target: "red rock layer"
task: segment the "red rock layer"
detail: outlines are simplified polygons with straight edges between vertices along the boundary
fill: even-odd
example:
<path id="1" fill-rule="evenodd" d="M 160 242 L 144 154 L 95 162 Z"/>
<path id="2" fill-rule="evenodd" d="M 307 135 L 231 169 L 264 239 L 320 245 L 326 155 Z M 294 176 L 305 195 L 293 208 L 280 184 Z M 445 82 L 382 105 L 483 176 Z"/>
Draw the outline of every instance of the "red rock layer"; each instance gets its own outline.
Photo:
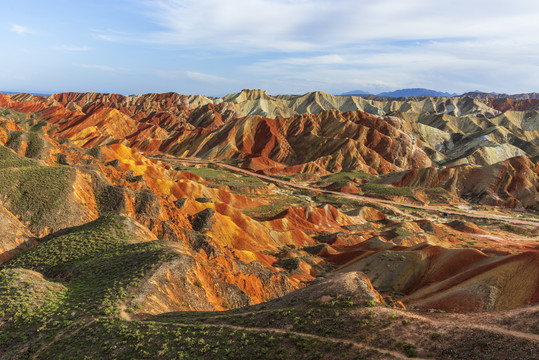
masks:
<path id="1" fill-rule="evenodd" d="M 526 99 L 518 100 L 510 98 L 494 99 L 492 98 L 487 100 L 488 105 L 497 110 L 502 112 L 509 111 L 525 111 L 535 109 L 539 109 L 539 99 Z"/>
<path id="2" fill-rule="evenodd" d="M 40 118 L 52 124 L 49 133 L 59 138 L 69 138 L 79 145 L 88 147 L 119 142 L 147 153 L 167 152 L 175 154 L 223 160 L 236 157 L 252 168 L 269 173 L 282 173 L 349 170 L 361 170 L 373 173 L 384 173 L 402 169 L 429 166 L 431 162 L 415 140 L 400 130 L 399 120 L 388 117 L 379 117 L 358 111 L 343 113 L 333 110 L 314 115 L 300 115 L 284 119 L 273 119 L 256 116 L 241 117 L 241 112 L 231 103 L 212 104 L 209 99 L 201 97 L 188 97 L 173 93 L 136 96 L 90 93 L 61 93 L 46 98 L 34 97 L 0 97 L 0 106 L 10 107 L 22 112 L 37 112 Z"/>
<path id="3" fill-rule="evenodd" d="M 496 164 L 481 167 L 467 166 L 462 166 L 447 168 L 435 168 L 413 169 L 388 177 L 383 181 L 397 186 L 441 187 L 463 198 L 487 205 L 513 207 L 535 207 L 539 198 L 538 166 L 526 157 L 515 157 Z"/>

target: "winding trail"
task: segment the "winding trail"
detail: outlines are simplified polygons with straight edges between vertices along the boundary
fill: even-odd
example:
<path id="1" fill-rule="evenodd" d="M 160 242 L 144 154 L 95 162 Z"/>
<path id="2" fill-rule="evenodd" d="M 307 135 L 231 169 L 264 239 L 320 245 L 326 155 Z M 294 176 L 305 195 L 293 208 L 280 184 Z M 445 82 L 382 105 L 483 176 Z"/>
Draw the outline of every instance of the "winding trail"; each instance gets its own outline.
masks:
<path id="1" fill-rule="evenodd" d="M 94 317 L 88 318 L 83 318 L 73 323 L 67 327 L 59 331 L 56 335 L 51 341 L 47 343 L 42 345 L 32 356 L 32 360 L 36 360 L 40 358 L 41 353 L 52 346 L 56 342 L 63 339 L 68 338 L 76 334 L 83 329 L 92 324 L 98 319 Z M 77 325 L 80 327 L 75 328 Z M 76 328 L 74 330 L 71 329 Z"/>
<path id="2" fill-rule="evenodd" d="M 508 310 L 504 310 L 491 313 L 471 313 L 467 314 L 453 313 L 431 313 L 425 314 L 415 311 L 407 311 L 381 307 L 376 309 L 376 314 L 384 319 L 392 318 L 397 313 L 399 319 L 415 320 L 420 322 L 410 322 L 407 329 L 400 329 L 400 331 L 417 331 L 415 337 L 420 338 L 430 338 L 432 334 L 438 332 L 443 334 L 448 339 L 455 338 L 464 331 L 472 331 L 467 334 L 475 334 L 477 330 L 496 335 L 507 337 L 507 341 L 514 344 L 524 340 L 533 344 L 539 344 L 539 335 L 529 332 L 513 330 L 498 325 L 495 323 L 514 316 L 533 316 L 539 309 L 539 305 Z M 245 332 L 260 332 L 286 334 L 328 342 L 349 344 L 358 349 L 369 350 L 376 352 L 381 356 L 398 358 L 402 359 L 406 357 L 403 353 L 394 349 L 380 348 L 372 345 L 364 340 L 359 342 L 354 340 L 337 337 L 315 335 L 315 334 L 293 331 L 286 326 L 281 328 L 233 325 L 225 323 L 201 323 L 195 324 L 179 320 L 169 323 L 178 326 L 190 326 L 220 328 L 224 327 L 230 329 Z M 233 315 L 237 316 L 245 316 L 253 313 L 264 312 L 255 310 Z M 147 322 L 163 324 L 163 322 L 152 320 L 142 320 Z M 225 317 L 228 315 L 217 314 L 212 319 Z M 395 331 L 399 331 L 398 325 Z M 418 329 L 412 327 L 414 324 Z M 427 352 L 428 348 L 423 350 Z"/>
<path id="3" fill-rule="evenodd" d="M 284 180 L 278 179 L 249 170 L 241 168 L 217 161 L 194 159 L 167 157 L 153 158 L 162 161 L 170 161 L 185 162 L 197 164 L 212 164 L 223 167 L 234 172 L 238 172 L 257 177 L 264 180 L 297 188 L 340 196 L 351 199 L 359 200 L 365 202 L 387 204 L 395 206 L 402 206 L 448 214 L 480 219 L 486 219 L 499 221 L 512 224 L 525 225 L 529 225 L 539 227 L 539 221 L 531 220 L 524 220 L 516 219 L 504 216 L 489 214 L 476 214 L 456 211 L 449 209 L 426 205 L 420 205 L 395 201 L 375 198 L 359 195 L 350 194 L 303 185 Z"/>
<path id="4" fill-rule="evenodd" d="M 481 321 L 476 314 L 468 314 L 454 313 L 444 314 L 438 319 L 422 315 L 412 311 L 407 311 L 405 316 L 427 322 L 431 324 L 440 326 L 440 329 L 448 330 L 448 323 L 455 330 L 467 329 L 468 330 L 481 330 L 496 334 L 539 343 L 539 335 L 531 333 L 527 333 L 515 330 L 508 329 L 491 323 L 477 323 Z M 521 308 L 509 310 L 506 310 L 499 312 L 507 317 L 512 313 L 522 315 L 528 312 L 530 316 L 538 311 L 538 307 L 532 307 L 523 312 Z M 476 313 L 479 315 L 494 317 L 496 315 L 492 313 Z"/>
<path id="5" fill-rule="evenodd" d="M 378 348 L 353 341 L 339 338 L 330 337 L 326 337 L 305 333 L 298 332 L 277 328 L 246 327 L 226 324 L 201 324 L 193 325 L 195 324 L 174 322 L 173 325 L 186 326 L 190 327 L 195 326 L 202 328 L 204 327 L 217 328 L 226 328 L 239 331 L 260 333 L 260 332 L 284 334 L 313 339 L 315 340 L 329 342 L 337 344 L 349 344 L 358 349 L 365 350 L 370 350 L 378 353 L 381 355 L 388 355 L 392 358 L 402 359 L 406 357 L 404 353 L 400 353 L 391 350 Z M 145 322 L 158 324 L 162 325 L 162 322 L 150 321 L 143 321 Z M 415 359 L 426 360 L 425 358 L 415 357 Z"/>

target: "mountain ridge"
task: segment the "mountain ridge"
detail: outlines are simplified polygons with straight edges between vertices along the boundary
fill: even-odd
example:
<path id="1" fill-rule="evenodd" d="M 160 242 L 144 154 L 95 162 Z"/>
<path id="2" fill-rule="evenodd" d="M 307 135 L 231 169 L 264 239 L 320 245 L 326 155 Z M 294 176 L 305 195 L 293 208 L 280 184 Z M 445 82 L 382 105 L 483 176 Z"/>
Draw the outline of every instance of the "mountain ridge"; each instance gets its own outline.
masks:
<path id="1" fill-rule="evenodd" d="M 376 94 L 359 90 L 355 90 L 343 93 L 338 96 L 360 96 L 364 97 L 367 96 L 390 98 L 402 98 L 411 97 L 430 96 L 434 97 L 438 96 L 443 97 L 448 97 L 457 96 L 457 93 L 451 93 L 439 91 L 423 88 L 408 88 L 404 89 L 400 89 L 392 91 L 381 92 Z"/>
<path id="2" fill-rule="evenodd" d="M 481 359 L 489 357 L 534 359 L 539 347 L 535 315 L 539 298 L 539 128 L 537 104 L 530 100 L 433 97 L 382 100 L 333 96 L 322 92 L 273 96 L 262 90 L 244 90 L 225 99 L 167 93 L 130 96 L 94 93 L 64 93 L 43 97 L 25 94 L 0 95 L 0 358 L 169 358 L 234 359 L 251 357 L 308 359 L 421 357 Z"/>

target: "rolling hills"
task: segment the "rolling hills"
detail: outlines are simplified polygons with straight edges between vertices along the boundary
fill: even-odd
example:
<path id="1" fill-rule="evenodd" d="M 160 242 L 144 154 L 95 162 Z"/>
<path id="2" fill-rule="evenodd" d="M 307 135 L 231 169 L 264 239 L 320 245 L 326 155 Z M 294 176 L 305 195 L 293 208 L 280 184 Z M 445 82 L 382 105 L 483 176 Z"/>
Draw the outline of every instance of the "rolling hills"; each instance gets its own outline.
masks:
<path id="1" fill-rule="evenodd" d="M 90 93 L 62 93 L 44 97 L 26 94 L 0 96 L 0 358 L 182 358 L 389 358 L 410 357 L 433 358 L 532 358 L 539 350 L 537 311 L 539 296 L 539 112 L 532 101 L 507 98 L 433 97 L 382 100 L 357 97 L 337 97 L 322 93 L 272 96 L 261 90 L 245 90 L 219 98 L 165 94 L 125 95 Z"/>

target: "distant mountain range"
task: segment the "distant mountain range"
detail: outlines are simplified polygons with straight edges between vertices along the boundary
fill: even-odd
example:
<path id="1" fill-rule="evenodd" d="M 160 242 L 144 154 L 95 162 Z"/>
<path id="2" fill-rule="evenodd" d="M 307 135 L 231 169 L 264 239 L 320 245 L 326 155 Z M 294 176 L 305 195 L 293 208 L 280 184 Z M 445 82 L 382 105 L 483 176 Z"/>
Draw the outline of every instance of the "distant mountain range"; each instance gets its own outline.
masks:
<path id="1" fill-rule="evenodd" d="M 341 94 L 341 96 L 366 96 L 389 97 L 402 97 L 421 96 L 444 97 L 452 97 L 458 95 L 455 93 L 442 92 L 423 88 L 410 88 L 408 89 L 402 89 L 389 92 L 385 92 L 374 94 L 364 91 L 360 90 L 356 90 L 348 92 Z"/>
<path id="2" fill-rule="evenodd" d="M 467 92 L 463 94 L 451 93 L 422 88 L 411 88 L 407 89 L 403 89 L 387 92 L 383 92 L 375 94 L 360 90 L 354 90 L 340 94 L 339 96 L 356 96 L 365 97 L 370 96 L 386 98 L 413 97 L 429 96 L 432 97 L 453 97 L 457 96 L 462 97 L 470 97 L 476 99 L 498 99 L 511 98 L 517 100 L 539 99 L 539 93 L 531 92 L 533 93 L 509 94 L 494 92 L 483 92 L 478 90 Z"/>
<path id="3" fill-rule="evenodd" d="M 53 94 L 51 93 L 43 93 L 30 91 L 26 91 L 23 93 L 26 93 L 37 96 L 49 96 Z M 0 91 L 1 94 L 9 95 L 12 94 L 17 94 L 22 92 L 19 91 Z"/>
<path id="4" fill-rule="evenodd" d="M 534 92 L 530 93 L 510 94 L 494 92 L 484 92 L 477 90 L 472 91 L 461 94 L 444 92 L 423 88 L 410 88 L 374 94 L 363 90 L 353 90 L 336 96 L 354 96 L 365 97 L 370 96 L 382 98 L 396 98 L 419 97 L 427 96 L 430 97 L 470 97 L 476 99 L 501 99 L 510 98 L 516 100 L 535 100 L 539 99 L 539 93 Z M 46 93 L 31 91 L 18 92 L 18 91 L 5 91 L 0 90 L 0 94 L 11 95 L 20 93 L 46 97 L 53 95 L 50 93 Z M 229 94 L 228 97 L 229 97 L 235 94 Z"/>

